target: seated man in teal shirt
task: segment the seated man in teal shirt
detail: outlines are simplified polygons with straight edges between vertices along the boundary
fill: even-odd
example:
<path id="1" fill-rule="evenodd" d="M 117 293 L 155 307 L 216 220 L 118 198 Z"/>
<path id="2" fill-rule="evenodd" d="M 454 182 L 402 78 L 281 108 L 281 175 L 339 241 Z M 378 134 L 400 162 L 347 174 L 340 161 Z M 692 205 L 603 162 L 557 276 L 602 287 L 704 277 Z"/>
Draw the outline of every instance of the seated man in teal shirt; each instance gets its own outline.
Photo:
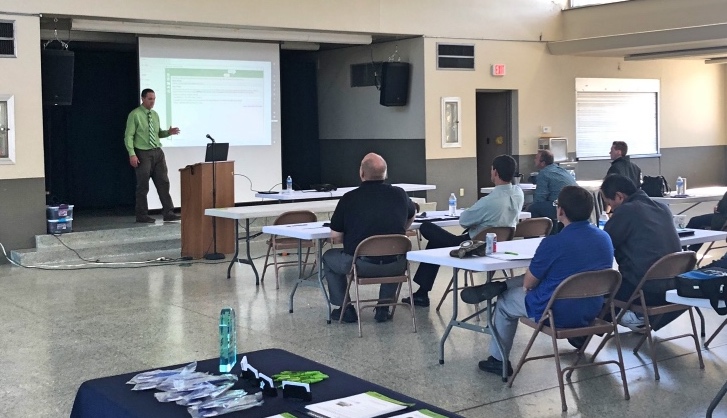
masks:
<path id="1" fill-rule="evenodd" d="M 515 227 L 524 201 L 523 193 L 520 187 L 512 185 L 511 181 L 518 165 L 510 155 L 500 155 L 493 160 L 491 171 L 491 179 L 496 185 L 492 193 L 480 199 L 471 207 L 461 213 L 459 223 L 466 231 L 460 235 L 455 235 L 434 224 L 427 222 L 422 223 L 420 230 L 422 236 L 428 240 L 427 249 L 457 246 L 465 241 L 476 237 L 478 233 L 490 227 Z M 420 263 L 413 280 L 419 285 L 419 289 L 413 294 L 413 303 L 418 306 L 429 306 L 428 292 L 431 290 L 439 269 L 439 265 L 426 263 Z M 403 303 L 409 303 L 409 298 L 403 298 Z"/>
<path id="2" fill-rule="evenodd" d="M 533 198 L 533 203 L 527 208 L 533 218 L 538 217 L 549 217 L 556 225 L 556 209 L 552 204 L 557 198 L 563 187 L 576 184 L 575 178 L 568 171 L 554 163 L 554 157 L 551 151 L 547 150 L 540 150 L 535 157 L 535 161 L 536 167 L 540 170 L 536 178 L 536 187 Z"/>
<path id="3" fill-rule="evenodd" d="M 504 350 L 501 354 L 495 341 L 491 339 L 488 359 L 479 362 L 479 368 L 484 371 L 500 375 L 502 371 L 502 362 L 509 357 L 520 316 L 539 321 L 549 300 L 558 285 L 570 276 L 578 273 L 612 268 L 614 251 L 609 235 L 589 222 L 593 204 L 592 194 L 579 186 L 565 186 L 558 196 L 557 219 L 565 225 L 561 233 L 545 238 L 538 247 L 527 271 L 523 276 L 466 288 L 461 293 L 461 299 L 467 303 L 478 303 L 498 296 L 494 317 L 494 325 L 500 336 Z M 570 328 L 588 325 L 599 313 L 603 304 L 602 296 L 586 299 L 560 300 L 553 308 L 556 326 Z M 571 339 L 571 344 L 578 347 L 584 343 L 584 339 Z M 508 375 L 512 374 L 512 368 L 508 360 Z"/>

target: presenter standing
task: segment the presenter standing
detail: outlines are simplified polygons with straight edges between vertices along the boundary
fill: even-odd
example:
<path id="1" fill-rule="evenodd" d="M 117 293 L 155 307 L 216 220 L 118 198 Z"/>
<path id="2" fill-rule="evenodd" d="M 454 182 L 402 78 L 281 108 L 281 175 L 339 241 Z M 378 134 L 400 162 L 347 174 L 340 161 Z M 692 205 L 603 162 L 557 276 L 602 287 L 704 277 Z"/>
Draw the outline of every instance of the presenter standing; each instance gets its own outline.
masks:
<path id="1" fill-rule="evenodd" d="M 158 113 L 153 110 L 155 102 L 155 92 L 151 89 L 144 89 L 141 93 L 141 105 L 130 112 L 127 119 L 124 139 L 126 148 L 129 154 L 130 165 L 135 168 L 136 178 L 136 203 L 135 208 L 136 222 L 143 223 L 154 223 L 155 219 L 149 216 L 147 199 L 150 177 L 154 183 L 162 206 L 163 221 L 167 222 L 181 220 L 180 216 L 173 213 L 174 207 L 169 191 L 170 185 L 164 152 L 162 151 L 160 139 L 179 134 L 180 130 L 176 127 L 171 127 L 167 130 L 161 130 Z"/>

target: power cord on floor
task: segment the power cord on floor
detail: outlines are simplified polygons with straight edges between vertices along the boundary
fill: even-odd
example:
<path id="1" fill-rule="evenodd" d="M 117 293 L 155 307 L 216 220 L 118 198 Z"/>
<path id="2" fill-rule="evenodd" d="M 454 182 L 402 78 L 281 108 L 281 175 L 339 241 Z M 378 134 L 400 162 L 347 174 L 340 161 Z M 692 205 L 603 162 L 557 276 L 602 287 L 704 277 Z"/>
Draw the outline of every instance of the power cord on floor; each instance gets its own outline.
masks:
<path id="1" fill-rule="evenodd" d="M 15 266 L 30 269 L 46 270 L 53 271 L 58 271 L 94 269 L 101 269 L 138 268 L 168 266 L 173 263 L 180 262 L 187 264 L 206 264 L 210 265 L 217 264 L 223 264 L 227 261 L 207 262 L 209 261 L 195 261 L 190 257 L 183 257 L 171 259 L 166 257 L 160 257 L 152 260 L 142 261 L 112 262 L 93 262 L 85 264 L 65 265 L 24 265 L 13 260 L 9 257 L 3 244 L 0 241 L 0 248 L 4 256 L 8 262 Z"/>

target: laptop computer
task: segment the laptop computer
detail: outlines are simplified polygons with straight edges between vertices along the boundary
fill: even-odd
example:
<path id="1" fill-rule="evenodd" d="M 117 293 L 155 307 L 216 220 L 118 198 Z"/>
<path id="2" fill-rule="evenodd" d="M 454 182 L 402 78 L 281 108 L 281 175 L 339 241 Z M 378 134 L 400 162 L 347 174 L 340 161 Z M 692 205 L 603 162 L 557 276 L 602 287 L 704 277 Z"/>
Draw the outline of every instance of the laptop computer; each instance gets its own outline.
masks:
<path id="1" fill-rule="evenodd" d="M 208 143 L 206 149 L 205 162 L 222 161 L 227 161 L 229 148 L 229 143 Z"/>

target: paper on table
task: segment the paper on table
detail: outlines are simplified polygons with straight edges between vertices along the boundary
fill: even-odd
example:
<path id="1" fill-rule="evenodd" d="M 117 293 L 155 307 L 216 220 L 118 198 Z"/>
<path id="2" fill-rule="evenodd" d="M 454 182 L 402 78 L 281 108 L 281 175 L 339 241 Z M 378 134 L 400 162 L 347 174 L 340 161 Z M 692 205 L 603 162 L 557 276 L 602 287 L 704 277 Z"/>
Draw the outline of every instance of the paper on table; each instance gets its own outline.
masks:
<path id="1" fill-rule="evenodd" d="M 501 252 L 496 252 L 485 256 L 489 257 L 502 260 L 526 260 L 531 259 L 535 256 L 533 254 L 525 253 Z"/>
<path id="2" fill-rule="evenodd" d="M 295 416 L 289 413 L 282 413 L 280 414 L 279 414 L 268 417 L 266 418 L 296 418 Z"/>
<path id="3" fill-rule="evenodd" d="M 374 392 L 367 392 L 361 394 L 319 403 L 306 406 L 306 409 L 310 410 L 316 413 L 329 418 L 371 418 L 397 411 L 405 409 L 408 405 L 404 404 Z"/>

